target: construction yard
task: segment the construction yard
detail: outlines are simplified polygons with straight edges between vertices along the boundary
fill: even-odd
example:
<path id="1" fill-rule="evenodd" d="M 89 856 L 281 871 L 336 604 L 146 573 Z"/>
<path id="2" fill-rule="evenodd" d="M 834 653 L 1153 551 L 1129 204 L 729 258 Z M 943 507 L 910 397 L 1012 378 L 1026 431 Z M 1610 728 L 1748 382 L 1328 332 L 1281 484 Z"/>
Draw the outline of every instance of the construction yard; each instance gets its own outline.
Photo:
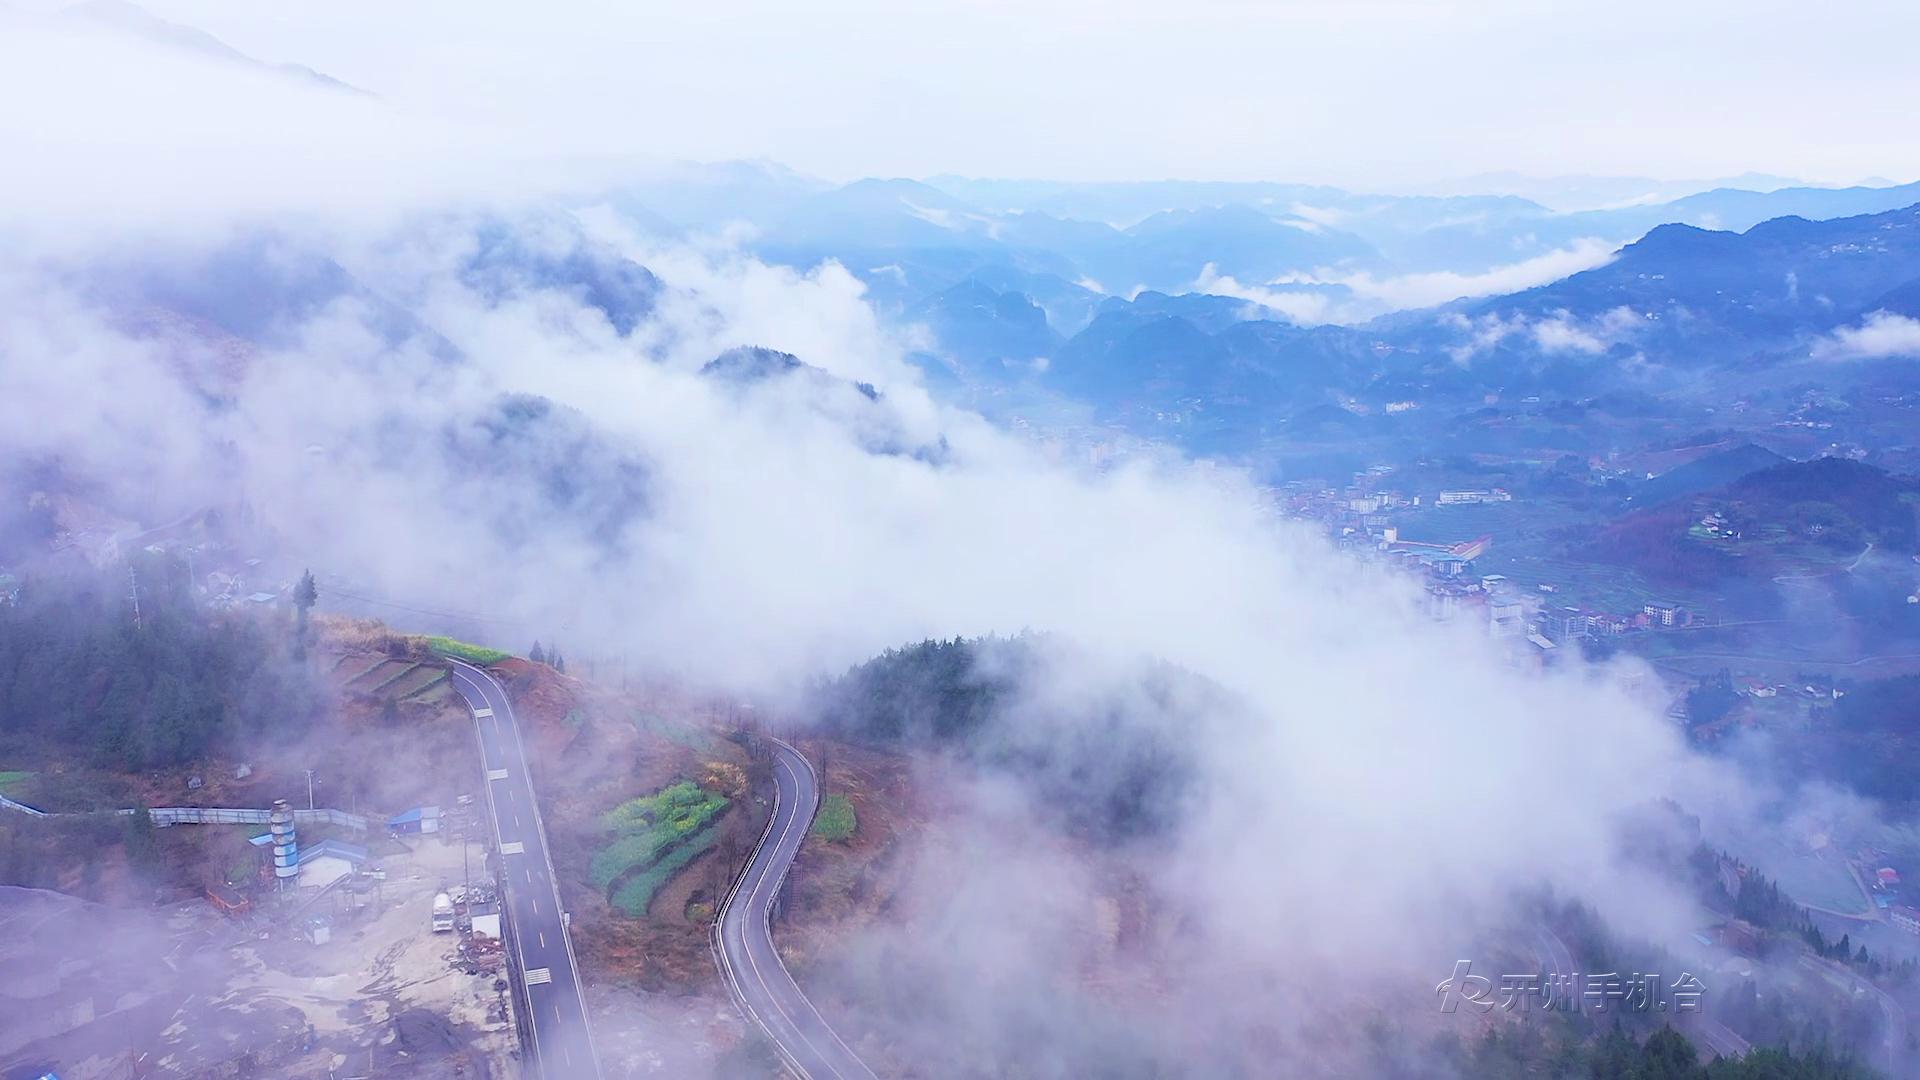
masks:
<path id="1" fill-rule="evenodd" d="M 434 933 L 430 923 L 434 896 L 462 883 L 462 845 L 431 838 L 381 856 L 385 880 L 366 879 L 305 904 L 264 902 L 237 916 L 224 915 L 202 899 L 155 912 L 116 910 L 43 890 L 0 889 L 0 976 L 6 976 L 9 1023 L 0 1026 L 0 1069 L 42 1064 L 69 1078 L 280 1076 L 292 1078 L 512 1076 L 513 1027 L 498 945 L 474 941 L 464 930 Z M 481 873 L 482 848 L 475 843 L 467 851 L 467 872 Z"/>
<path id="2" fill-rule="evenodd" d="M 420 641 L 367 623 L 323 619 L 314 666 L 329 685 L 331 708 L 299 742 L 223 749 L 221 756 L 134 773 L 45 757 L 8 762 L 1 781 L 55 816 L 0 818 L 22 870 L 0 894 L 0 1077 L 29 1067 L 68 1078 L 186 1077 L 517 1077 L 517 1034 L 501 945 L 471 934 L 472 924 L 496 922 L 484 900 L 469 910 L 462 883 L 489 877 L 483 843 L 484 827 L 469 813 L 482 778 L 471 715 Z M 608 687 L 513 658 L 496 663 L 520 714 L 606 1077 L 774 1077 L 780 1065 L 728 999 L 715 974 L 708 937 L 715 906 L 769 816 L 771 779 L 741 744 L 748 715 L 662 686 Z M 889 801 L 852 779 L 852 759 L 833 768 L 849 816 L 858 803 L 860 832 L 842 837 L 833 850 L 885 848 Z M 276 885 L 276 853 L 263 808 L 278 804 L 305 816 L 299 824 L 299 881 L 291 893 Z M 455 929 L 434 931 L 434 899 L 444 891 L 453 902 Z M 160 808 L 154 828 L 104 811 L 132 806 Z"/>
<path id="3" fill-rule="evenodd" d="M 32 794 L 98 792 L 37 819 L 11 810 L 0 826 L 25 858 L 16 888 L 0 887 L 0 1076 L 34 1065 L 66 1078 L 185 1077 L 488 1077 L 517 1075 L 515 1031 L 494 907 L 466 904 L 465 882 L 484 900 L 489 876 L 482 836 L 461 798 L 482 783 L 470 713 L 446 687 L 445 670 L 407 642 L 365 625 L 328 625 L 316 665 L 336 682 L 333 709 L 307 738 L 286 746 L 253 746 L 245 756 L 143 773 L 101 775 L 55 761 L 9 778 Z M 253 818 L 190 824 L 199 808 L 264 808 L 281 799 L 304 814 L 311 798 L 328 815 L 299 824 L 299 877 L 278 883 L 266 825 Z M 136 803 L 169 809 L 158 827 L 136 827 L 137 818 L 92 812 Z M 444 891 L 455 904 L 454 929 L 434 931 L 433 902 Z M 470 933 L 476 921 L 492 936 Z"/>

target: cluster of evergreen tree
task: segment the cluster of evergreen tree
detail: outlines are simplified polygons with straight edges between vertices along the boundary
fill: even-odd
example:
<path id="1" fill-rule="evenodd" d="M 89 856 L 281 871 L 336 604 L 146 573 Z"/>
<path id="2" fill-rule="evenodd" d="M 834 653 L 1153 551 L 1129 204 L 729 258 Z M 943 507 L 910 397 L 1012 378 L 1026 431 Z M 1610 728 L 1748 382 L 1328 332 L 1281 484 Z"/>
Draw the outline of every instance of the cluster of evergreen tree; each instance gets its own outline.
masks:
<path id="1" fill-rule="evenodd" d="M 1731 673 L 1725 668 L 1714 676 L 1703 678 L 1686 694 L 1687 723 L 1690 729 L 1712 724 L 1728 715 L 1739 704 L 1739 696 L 1732 683 Z"/>
<path id="2" fill-rule="evenodd" d="M 535 663 L 540 663 L 552 667 L 557 673 L 565 674 L 567 670 L 565 659 L 556 647 L 551 649 L 545 647 L 536 639 L 528 655 L 528 659 Z"/>
<path id="3" fill-rule="evenodd" d="M 1808 912 L 1782 891 L 1777 883 L 1766 877 L 1757 870 L 1749 867 L 1740 879 L 1737 892 L 1732 898 L 1736 917 L 1763 928 L 1779 930 L 1807 922 Z"/>
<path id="4" fill-rule="evenodd" d="M 1735 1059 L 1718 1059 L 1702 1066 L 1692 1044 L 1681 1033 L 1666 1027 L 1639 1044 L 1617 1027 L 1588 1050 L 1586 1075 L 1597 1080 L 1871 1080 L 1875 1073 L 1849 1059 L 1819 1048 L 1803 1055 L 1783 1049 L 1761 1048 Z"/>
<path id="5" fill-rule="evenodd" d="M 1571 1028 L 1531 1024 L 1495 1030 L 1476 1040 L 1444 1039 L 1428 1053 L 1402 1045 L 1391 1035 L 1377 1030 L 1370 1033 L 1377 1075 L 1395 1080 L 1455 1076 L 1489 1080 L 1800 1080 L 1872 1080 L 1876 1073 L 1823 1047 L 1805 1053 L 1779 1048 L 1757 1048 L 1738 1059 L 1716 1058 L 1703 1064 L 1695 1047 L 1682 1033 L 1665 1026 L 1639 1041 L 1618 1024 L 1600 1037 L 1583 1039 Z"/>
<path id="6" fill-rule="evenodd" d="M 1192 747 L 1202 724 L 1225 709 L 1226 695 L 1216 685 L 1168 664 L 1145 664 L 1131 676 L 1099 681 L 1064 699 L 1035 695 L 1036 689 L 1071 682 L 1072 650 L 1062 642 L 1038 634 L 1009 638 L 931 640 L 888 651 L 813 689 L 810 711 L 818 725 L 847 740 L 942 747 L 1027 780 L 1041 800 L 1068 825 L 1111 840 L 1157 832 L 1173 822 L 1191 793 L 1197 771 Z"/>
<path id="7" fill-rule="evenodd" d="M 15 747 L 35 746 L 55 754 L 74 754 L 101 766 L 132 770 L 181 763 L 217 752 L 243 749 L 265 737 L 302 733 L 322 709 L 319 681 L 296 656 L 303 649 L 299 631 L 266 615 L 207 611 L 196 603 L 183 565 L 142 555 L 132 578 L 127 569 L 35 578 L 24 585 L 15 606 L 0 606 L 0 738 Z M 133 590 L 137 588 L 138 618 L 134 613 Z"/>
<path id="8" fill-rule="evenodd" d="M 1849 934 L 1844 932 L 1838 941 L 1829 940 L 1821 929 L 1809 919 L 1800 929 L 1802 938 L 1815 953 L 1827 959 L 1850 965 L 1872 979 L 1885 981 L 1898 987 L 1912 981 L 1920 965 L 1911 959 L 1885 961 L 1870 952 L 1864 943 L 1855 947 Z"/>
<path id="9" fill-rule="evenodd" d="M 963 742 L 990 725 L 1016 695 L 1021 681 L 1035 666 L 1033 651 L 1025 640 L 992 638 L 932 640 L 888 651 L 849 670 L 845 675 L 816 689 L 815 710 L 822 722 L 842 736 L 873 741 Z"/>

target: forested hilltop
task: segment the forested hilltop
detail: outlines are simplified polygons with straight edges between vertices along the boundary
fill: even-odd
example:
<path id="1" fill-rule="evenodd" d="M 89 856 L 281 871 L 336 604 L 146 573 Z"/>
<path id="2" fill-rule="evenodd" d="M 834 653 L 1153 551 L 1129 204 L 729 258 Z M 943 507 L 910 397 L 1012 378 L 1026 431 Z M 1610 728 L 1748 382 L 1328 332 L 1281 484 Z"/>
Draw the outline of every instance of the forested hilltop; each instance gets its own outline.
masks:
<path id="1" fill-rule="evenodd" d="M 302 658 L 304 621 L 285 611 L 215 611 L 196 603 L 184 564 L 142 554 L 130 576 L 126 566 L 36 577 L 23 583 L 13 605 L 0 604 L 0 746 L 12 757 L 73 757 L 95 766 L 133 770 L 183 763 L 224 747 L 243 746 L 268 735 L 299 737 L 321 711 L 321 686 Z M 138 617 L 134 614 L 134 583 L 138 585 Z"/>
<path id="2" fill-rule="evenodd" d="M 1105 840 L 1152 836 L 1172 824 L 1192 796 L 1196 767 L 1194 749 L 1203 725 L 1237 713 L 1238 704 L 1219 685 L 1173 665 L 1148 659 L 1118 668 L 1095 663 L 1069 643 L 1049 635 L 1025 634 L 1017 637 L 933 640 L 889 650 L 814 689 L 811 709 L 818 724 L 841 738 L 948 752 L 968 761 L 1005 768 L 1027 780 L 1041 803 L 1055 809 L 1064 825 Z M 1066 699 L 1040 692 L 1071 671 L 1081 691 Z"/>

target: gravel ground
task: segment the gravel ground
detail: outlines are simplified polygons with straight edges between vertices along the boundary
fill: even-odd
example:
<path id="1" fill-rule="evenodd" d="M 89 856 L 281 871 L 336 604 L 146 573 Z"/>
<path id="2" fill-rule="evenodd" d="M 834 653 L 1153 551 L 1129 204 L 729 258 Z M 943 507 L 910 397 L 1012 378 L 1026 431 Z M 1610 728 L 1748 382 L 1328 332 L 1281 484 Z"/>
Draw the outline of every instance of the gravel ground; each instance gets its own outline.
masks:
<path id="1" fill-rule="evenodd" d="M 266 911 L 249 924 L 227 920 L 199 901 L 160 911 L 129 911 L 89 903 L 56 893 L 17 889 L 0 891 L 0 971 L 40 973 L 36 979 L 14 983 L 0 1035 L 0 1069 L 37 1063 L 73 1080 L 125 1080 L 138 1067 L 142 1076 L 413 1077 L 505 1077 L 515 1075 L 513 1023 L 501 973 L 469 972 L 459 933 L 432 933 L 429 914 L 434 893 L 462 881 L 461 847 L 430 838 L 380 860 L 387 880 L 355 901 L 342 892 L 321 898 L 309 911 L 333 918 L 331 941 L 316 946 Z M 476 874 L 483 863 L 477 846 L 468 851 Z"/>

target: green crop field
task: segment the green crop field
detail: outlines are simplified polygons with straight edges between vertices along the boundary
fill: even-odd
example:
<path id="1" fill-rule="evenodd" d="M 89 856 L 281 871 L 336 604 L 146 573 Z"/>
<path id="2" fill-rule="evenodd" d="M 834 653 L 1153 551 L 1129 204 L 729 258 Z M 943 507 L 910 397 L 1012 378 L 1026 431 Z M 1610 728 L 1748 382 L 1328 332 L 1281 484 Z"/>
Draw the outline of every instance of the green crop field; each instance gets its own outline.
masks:
<path id="1" fill-rule="evenodd" d="M 403 698 L 419 700 L 431 689 L 444 683 L 449 677 L 449 673 L 446 669 L 431 670 L 431 676 L 404 689 L 396 688 L 396 692 Z"/>
<path id="2" fill-rule="evenodd" d="M 512 654 L 498 650 L 461 641 L 443 636 L 426 636 L 421 639 L 429 650 L 437 654 L 456 658 L 480 665 L 490 665 L 510 658 Z"/>
<path id="3" fill-rule="evenodd" d="M 642 914 L 654 891 L 679 869 L 714 842 L 714 820 L 728 807 L 729 799 L 682 780 L 651 796 L 633 799 L 609 811 L 602 820 L 613 837 L 591 860 L 588 877 L 596 890 L 612 890 L 609 903 L 629 914 Z"/>
<path id="4" fill-rule="evenodd" d="M 36 775 L 32 771 L 10 770 L 0 770 L 0 796 L 13 797 L 22 786 Z"/>
<path id="5" fill-rule="evenodd" d="M 681 843 L 645 870 L 628 878 L 613 893 L 610 902 L 615 909 L 631 917 L 644 917 L 654 894 L 682 868 L 714 845 L 718 838 L 719 827 L 716 823 Z"/>
<path id="6" fill-rule="evenodd" d="M 843 842 L 851 839 L 857 829 L 857 818 L 851 800 L 845 794 L 832 794 L 823 799 L 812 829 L 814 835 L 824 840 L 832 842 Z"/>

